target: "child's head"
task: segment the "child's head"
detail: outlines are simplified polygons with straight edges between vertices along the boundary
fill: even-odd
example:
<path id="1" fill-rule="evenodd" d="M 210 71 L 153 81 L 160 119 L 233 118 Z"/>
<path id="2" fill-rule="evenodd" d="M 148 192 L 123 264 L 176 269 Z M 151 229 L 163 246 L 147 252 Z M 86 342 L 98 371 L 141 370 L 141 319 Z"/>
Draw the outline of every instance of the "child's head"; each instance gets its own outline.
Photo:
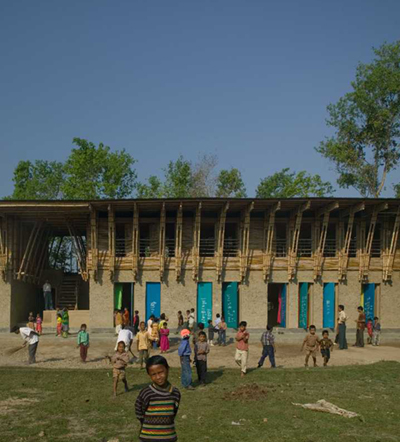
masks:
<path id="1" fill-rule="evenodd" d="M 323 330 L 322 334 L 323 336 L 323 338 L 328 338 L 329 336 L 329 331 L 327 330 Z"/>
<path id="2" fill-rule="evenodd" d="M 87 327 L 87 326 L 85 323 L 80 325 L 82 326 L 81 327 L 80 326 L 81 330 L 86 331 Z"/>
<path id="3" fill-rule="evenodd" d="M 40 314 L 38 312 L 37 317 L 38 318 L 40 318 Z"/>
<path id="4" fill-rule="evenodd" d="M 190 331 L 186 329 L 182 329 L 184 330 L 181 330 L 180 334 L 183 340 L 184 339 L 189 339 L 190 335 Z"/>
<path id="5" fill-rule="evenodd" d="M 268 332 L 269 331 L 272 331 L 273 330 L 273 326 L 269 325 L 268 324 L 266 328 Z"/>
<path id="6" fill-rule="evenodd" d="M 199 332 L 199 333 L 198 337 L 200 342 L 205 342 L 206 340 L 206 336 L 205 332 Z"/>
<path id="7" fill-rule="evenodd" d="M 14 326 L 11 330 L 10 332 L 13 333 L 18 334 L 20 330 L 20 327 L 18 326 Z"/>
<path id="8" fill-rule="evenodd" d="M 378 316 L 374 317 L 374 321 L 378 321 L 380 319 L 377 317 Z"/>
<path id="9" fill-rule="evenodd" d="M 360 313 L 364 310 L 362 306 L 359 306 L 357 309 Z"/>
<path id="10" fill-rule="evenodd" d="M 164 314 L 163 312 L 160 316 L 160 320 L 165 320 L 166 318 L 165 312 Z"/>
<path id="11" fill-rule="evenodd" d="M 216 315 L 216 318 L 220 318 L 220 314 L 218 312 Z"/>
<path id="12" fill-rule="evenodd" d="M 212 320 L 208 320 L 208 324 L 211 325 L 212 324 Z"/>
<path id="13" fill-rule="evenodd" d="M 169 328 L 168 327 L 168 323 L 166 322 L 164 322 L 163 327 L 165 329 Z"/>
<path id="14" fill-rule="evenodd" d="M 146 368 L 147 372 L 153 383 L 160 387 L 162 387 L 166 385 L 168 381 L 169 366 L 167 360 L 163 356 L 157 355 L 149 358 L 146 364 Z"/>
<path id="15" fill-rule="evenodd" d="M 124 341 L 119 341 L 117 347 L 117 351 L 118 353 L 122 353 L 125 352 L 125 345 Z"/>
<path id="16" fill-rule="evenodd" d="M 189 315 L 190 314 L 190 310 L 187 310 L 186 313 L 187 314 Z"/>
<path id="17" fill-rule="evenodd" d="M 135 315 L 138 315 L 139 313 L 139 311 L 137 310 L 135 310 Z"/>
<path id="18" fill-rule="evenodd" d="M 191 308 L 191 313 L 194 313 L 195 311 L 195 309 L 193 308 Z"/>
<path id="19" fill-rule="evenodd" d="M 58 319 L 59 318 L 62 318 L 62 315 L 61 314 L 57 314 Z"/>
<path id="20" fill-rule="evenodd" d="M 339 311 L 344 311 L 344 305 L 338 305 L 338 307 Z"/>
<path id="21" fill-rule="evenodd" d="M 140 327 L 139 325 L 141 331 L 144 331 L 145 329 L 145 322 L 141 321 L 140 323 Z"/>
<path id="22" fill-rule="evenodd" d="M 204 330 L 204 323 L 200 323 L 202 322 L 198 323 L 198 329 L 200 330 Z"/>
<path id="23" fill-rule="evenodd" d="M 221 316 L 221 322 L 225 322 L 225 320 L 224 316 Z"/>
<path id="24" fill-rule="evenodd" d="M 369 317 L 368 322 L 372 323 L 372 321 L 373 321 L 371 317 L 370 319 Z"/>
<path id="25" fill-rule="evenodd" d="M 33 312 L 29 312 L 29 315 L 32 316 L 33 316 Z"/>
<path id="26" fill-rule="evenodd" d="M 316 333 L 316 329 L 315 325 L 310 325 L 309 330 L 310 334 L 314 334 Z"/>
<path id="27" fill-rule="evenodd" d="M 178 311 L 178 315 L 181 315 L 183 313 L 180 311 Z"/>
<path id="28" fill-rule="evenodd" d="M 244 331 L 245 331 L 247 326 L 247 322 L 245 321 L 241 321 L 243 322 L 240 322 L 239 326 L 239 330 L 243 332 Z"/>

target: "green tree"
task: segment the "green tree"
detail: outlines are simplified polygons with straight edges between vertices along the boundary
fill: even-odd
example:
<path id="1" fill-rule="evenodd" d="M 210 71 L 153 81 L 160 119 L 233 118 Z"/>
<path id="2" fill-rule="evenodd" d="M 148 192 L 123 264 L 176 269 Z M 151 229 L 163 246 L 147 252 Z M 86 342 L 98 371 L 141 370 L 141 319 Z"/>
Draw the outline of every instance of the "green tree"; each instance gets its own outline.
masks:
<path id="1" fill-rule="evenodd" d="M 400 183 L 395 185 L 394 186 L 395 196 L 396 198 L 400 198 Z"/>
<path id="2" fill-rule="evenodd" d="M 137 194 L 138 198 L 162 198 L 164 195 L 164 189 L 163 184 L 160 179 L 156 176 L 150 176 L 148 179 L 148 183 L 139 183 L 137 186 Z"/>
<path id="3" fill-rule="evenodd" d="M 182 155 L 175 161 L 170 161 L 168 165 L 164 170 L 165 177 L 164 188 L 164 196 L 171 198 L 183 198 L 190 197 L 193 187 L 193 175 L 191 162 L 184 159 Z"/>
<path id="4" fill-rule="evenodd" d="M 331 196 L 335 190 L 329 182 L 324 182 L 319 175 L 310 175 L 305 171 L 301 171 L 297 173 L 291 172 L 289 168 L 285 168 L 278 172 L 261 180 L 261 181 L 256 190 L 256 198 L 282 198 L 305 197 L 318 197 Z"/>
<path id="5" fill-rule="evenodd" d="M 221 170 L 218 176 L 217 182 L 217 186 L 216 197 L 230 197 L 241 198 L 246 197 L 246 190 L 241 174 L 239 170 L 235 168 L 231 168 L 230 170 Z"/>
<path id="6" fill-rule="evenodd" d="M 14 175 L 13 179 L 14 185 L 14 192 L 8 199 L 25 200 L 53 200 L 61 198 L 61 187 L 64 177 L 63 164 L 55 161 L 51 162 L 47 161 L 37 160 L 32 163 L 31 161 L 20 161 L 14 171 Z"/>
<path id="7" fill-rule="evenodd" d="M 96 199 L 103 198 L 118 199 L 130 197 L 136 185 L 136 171 L 132 168 L 136 160 L 124 150 L 111 152 L 110 147 L 100 143 L 97 148 L 93 143 L 83 139 L 78 138 L 74 138 L 73 142 L 78 148 L 73 149 L 65 164 L 64 169 L 66 176 L 61 188 L 64 199 Z"/>
<path id="8" fill-rule="evenodd" d="M 363 196 L 379 197 L 384 187 L 388 173 L 397 167 L 400 157 L 399 141 L 400 137 L 400 41 L 390 44 L 385 44 L 374 50 L 375 58 L 370 64 L 359 64 L 356 71 L 356 79 L 351 83 L 352 91 L 346 94 L 335 104 L 331 104 L 327 107 L 329 115 L 327 125 L 335 129 L 335 134 L 322 142 L 316 150 L 329 160 L 334 163 L 339 176 L 338 181 L 339 186 L 343 188 L 355 187 Z"/>

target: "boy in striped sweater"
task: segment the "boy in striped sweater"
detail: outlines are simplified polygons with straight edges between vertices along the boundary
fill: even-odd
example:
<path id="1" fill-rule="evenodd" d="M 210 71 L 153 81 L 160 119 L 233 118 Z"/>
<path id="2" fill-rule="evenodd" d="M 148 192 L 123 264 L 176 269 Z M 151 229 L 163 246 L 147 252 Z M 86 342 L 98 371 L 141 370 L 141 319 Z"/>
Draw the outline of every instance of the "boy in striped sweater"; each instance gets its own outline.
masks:
<path id="1" fill-rule="evenodd" d="M 181 397 L 180 391 L 168 382 L 169 367 L 167 360 L 162 356 L 158 355 L 150 358 L 146 364 L 146 369 L 149 376 L 151 378 L 152 384 L 145 388 L 140 392 L 135 404 L 136 415 L 141 424 L 139 440 L 143 442 L 149 441 L 168 442 L 174 442 L 178 440 L 177 434 L 175 428 L 175 417 L 177 414 Z"/>

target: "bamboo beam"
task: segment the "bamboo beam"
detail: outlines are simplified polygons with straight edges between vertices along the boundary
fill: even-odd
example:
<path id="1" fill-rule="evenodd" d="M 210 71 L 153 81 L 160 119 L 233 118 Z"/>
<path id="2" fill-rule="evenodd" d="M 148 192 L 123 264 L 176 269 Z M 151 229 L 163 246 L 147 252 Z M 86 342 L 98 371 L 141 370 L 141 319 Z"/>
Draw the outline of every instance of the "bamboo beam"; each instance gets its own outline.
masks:
<path id="1" fill-rule="evenodd" d="M 371 255 L 372 244 L 376 226 L 378 215 L 381 211 L 387 210 L 389 204 L 385 203 L 381 203 L 373 207 L 370 223 L 366 240 L 364 243 L 365 234 L 362 231 L 361 238 L 360 260 L 359 273 L 359 280 L 363 281 L 368 279 Z"/>
<path id="2" fill-rule="evenodd" d="M 132 240 L 132 266 L 133 280 L 136 282 L 138 278 L 138 274 L 139 250 L 139 212 L 138 207 L 136 203 L 134 203 L 133 221 Z"/>
<path id="3" fill-rule="evenodd" d="M 28 258 L 30 257 L 32 245 L 36 236 L 39 224 L 39 222 L 36 222 L 33 227 L 30 234 L 26 249 L 25 250 L 20 266 L 17 277 L 18 280 L 21 280 L 23 278 L 25 271 L 26 263 L 28 262 Z"/>
<path id="4" fill-rule="evenodd" d="M 349 216 L 345 237 L 339 252 L 338 277 L 339 281 L 343 281 L 347 276 L 348 263 L 349 251 L 351 243 L 354 221 L 355 214 L 361 211 L 365 210 L 365 203 L 359 203 L 345 210 L 341 214 L 342 221 L 344 217 Z"/>
<path id="5" fill-rule="evenodd" d="M 46 249 L 48 252 L 48 248 L 49 246 L 48 241 L 52 234 L 52 231 L 48 228 L 45 232 L 44 240 L 42 243 L 36 268 L 33 277 L 35 282 L 38 283 L 40 282 L 40 277 L 45 264 L 46 253 Z"/>
<path id="6" fill-rule="evenodd" d="M 160 277 L 160 281 L 163 281 L 164 277 L 165 267 L 165 249 L 166 231 L 165 233 L 166 227 L 166 210 L 165 203 L 162 204 L 162 205 L 160 217 L 159 236 L 159 257 L 160 261 L 159 268 Z"/>
<path id="7" fill-rule="evenodd" d="M 29 265 L 27 264 L 26 272 L 25 276 L 30 279 L 31 282 L 34 282 L 34 279 L 35 269 L 37 265 L 38 254 L 40 250 L 42 240 L 45 232 L 45 228 L 41 228 L 38 234 L 38 235 L 32 254 L 32 258 L 30 261 Z"/>
<path id="8" fill-rule="evenodd" d="M 108 239 L 109 245 L 108 249 L 109 267 L 109 276 L 111 281 L 114 281 L 115 269 L 115 216 L 113 208 L 110 203 L 108 206 Z"/>
<path id="9" fill-rule="evenodd" d="M 246 209 L 244 216 L 244 222 L 241 230 L 241 238 L 240 261 L 240 281 L 242 281 L 246 278 L 248 270 L 249 265 L 250 249 L 249 245 L 250 233 L 250 225 L 251 213 L 254 208 L 254 202 L 251 202 L 249 206 Z"/>
<path id="10" fill-rule="evenodd" d="M 182 268 L 182 246 L 183 224 L 183 206 L 181 201 L 178 209 L 177 216 L 175 232 L 175 258 L 176 280 L 178 281 L 180 280 Z"/>
<path id="11" fill-rule="evenodd" d="M 383 281 L 386 282 L 391 281 L 392 277 L 394 261 L 399 236 L 400 224 L 400 207 L 399 205 L 397 212 L 391 236 L 386 255 L 384 256 L 383 263 Z"/>
<path id="12" fill-rule="evenodd" d="M 82 245 L 75 230 L 73 226 L 69 221 L 67 218 L 66 222 L 69 233 L 72 239 L 72 243 L 76 253 L 78 260 L 77 258 L 79 270 L 83 280 L 86 281 L 88 280 L 84 250 L 82 249 Z"/>
<path id="13" fill-rule="evenodd" d="M 322 273 L 323 256 L 329 222 L 330 212 L 334 210 L 339 208 L 339 202 L 333 202 L 328 205 L 318 210 L 316 215 L 317 219 L 315 228 L 316 238 L 319 238 L 318 242 L 317 247 L 314 254 L 314 281 L 321 277 Z M 320 228 L 319 217 L 323 215 L 323 220 L 321 230 Z"/>
<path id="14" fill-rule="evenodd" d="M 221 209 L 219 221 L 218 232 L 217 252 L 216 255 L 216 272 L 217 280 L 220 281 L 222 274 L 223 261 L 224 245 L 225 234 L 226 214 L 229 208 L 229 202 L 224 204 L 223 209 Z"/>
<path id="15" fill-rule="evenodd" d="M 199 266 L 200 256 L 200 242 L 201 220 L 201 215 L 202 203 L 200 202 L 196 208 L 196 212 L 194 224 L 193 242 L 192 253 L 192 277 L 194 281 L 198 281 Z"/>
<path id="16" fill-rule="evenodd" d="M 312 202 L 308 201 L 300 206 L 297 211 L 292 213 L 289 224 L 289 245 L 288 268 L 288 280 L 290 281 L 294 279 L 296 272 L 297 262 L 298 246 L 303 212 L 307 210 L 311 207 L 311 203 Z"/>
<path id="17" fill-rule="evenodd" d="M 275 233 L 275 220 L 276 212 L 280 210 L 281 206 L 281 202 L 276 202 L 270 209 L 265 211 L 264 225 L 263 248 L 263 277 L 265 281 L 269 281 L 272 266 L 273 256 L 274 256 L 273 249 L 273 245 Z"/>

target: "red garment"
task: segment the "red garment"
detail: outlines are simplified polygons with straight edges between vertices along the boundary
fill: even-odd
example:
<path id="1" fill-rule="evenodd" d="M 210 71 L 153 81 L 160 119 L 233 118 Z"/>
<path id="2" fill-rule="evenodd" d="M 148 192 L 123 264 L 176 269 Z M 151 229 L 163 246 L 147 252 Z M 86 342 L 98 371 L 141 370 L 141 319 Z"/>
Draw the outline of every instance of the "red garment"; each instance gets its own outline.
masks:
<path id="1" fill-rule="evenodd" d="M 85 344 L 80 344 L 80 356 L 82 361 L 85 362 L 86 362 L 88 350 L 88 346 L 84 345 Z"/>
<path id="2" fill-rule="evenodd" d="M 57 323 L 57 335 L 61 335 L 62 329 L 62 325 L 61 323 Z"/>
<path id="3" fill-rule="evenodd" d="M 169 329 L 165 329 L 164 328 L 160 329 L 160 348 L 162 352 L 167 351 L 170 347 L 168 335 L 169 335 Z"/>
<path id="4" fill-rule="evenodd" d="M 123 317 L 123 321 L 124 325 L 129 325 L 130 321 L 129 318 L 130 314 L 129 316 L 129 312 L 127 309 L 125 312 L 124 310 Z"/>
<path id="5" fill-rule="evenodd" d="M 373 334 L 373 326 L 372 322 L 368 322 L 367 324 L 367 328 L 368 334 L 371 338 Z"/>

